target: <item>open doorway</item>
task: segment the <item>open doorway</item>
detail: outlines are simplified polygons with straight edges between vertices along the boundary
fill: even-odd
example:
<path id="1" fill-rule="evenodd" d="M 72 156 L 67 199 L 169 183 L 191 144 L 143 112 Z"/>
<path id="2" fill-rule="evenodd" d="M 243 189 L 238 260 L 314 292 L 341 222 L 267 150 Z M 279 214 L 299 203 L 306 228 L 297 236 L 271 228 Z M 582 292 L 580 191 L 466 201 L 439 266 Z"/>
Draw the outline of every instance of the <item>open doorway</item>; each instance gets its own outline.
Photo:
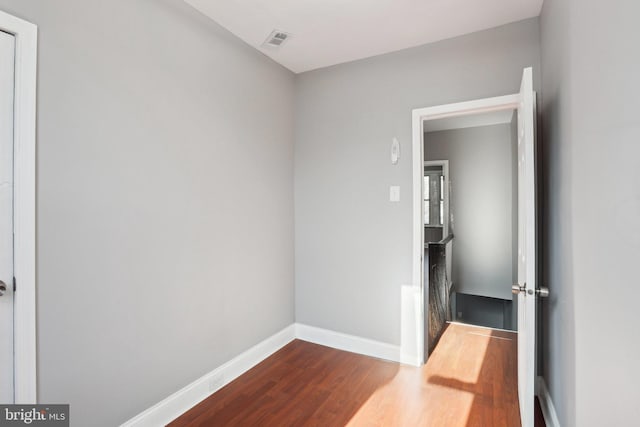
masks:
<path id="1" fill-rule="evenodd" d="M 418 328 L 422 330 L 418 357 L 425 362 L 437 343 L 438 335 L 449 329 L 451 320 L 458 316 L 457 293 L 476 292 L 478 282 L 484 283 L 483 291 L 489 298 L 502 299 L 501 323 L 513 322 L 513 304 L 510 319 L 503 306 L 511 299 L 509 292 L 517 295 L 517 341 L 517 359 L 518 397 L 522 426 L 533 426 L 535 374 L 536 298 L 548 296 L 548 290 L 537 286 L 537 259 L 535 126 L 536 118 L 535 97 L 531 67 L 523 70 L 520 93 L 504 96 L 416 109 L 412 113 L 413 135 L 413 280 L 419 287 L 421 294 Z M 456 171 L 451 154 L 445 152 L 437 153 L 434 147 L 429 154 L 429 140 L 437 140 L 437 132 L 449 131 L 463 133 L 478 128 L 490 133 L 489 127 L 498 124 L 509 126 L 501 132 L 509 135 L 499 157 L 508 159 L 499 167 L 504 173 L 495 185 L 487 184 L 477 187 L 484 177 L 494 173 L 493 155 L 486 156 L 488 149 L 479 146 L 480 135 L 473 137 L 465 150 L 473 153 L 472 164 Z M 449 160 L 449 182 L 442 186 L 448 189 L 452 209 L 444 218 L 444 224 L 450 224 L 450 233 L 441 241 L 428 243 L 425 239 L 425 166 L 424 161 L 440 161 Z M 472 267 L 472 275 L 454 274 L 456 257 L 453 251 L 457 244 L 469 250 L 476 257 L 466 265 Z M 468 199 L 473 203 L 453 208 L 458 191 L 458 182 L 464 174 L 470 175 L 472 184 L 477 186 Z M 501 187 L 500 193 L 507 202 L 499 202 L 487 187 Z M 460 227 L 460 212 L 472 218 L 471 227 Z M 445 135 L 440 145 L 451 150 L 451 140 L 461 135 Z M 425 251 L 425 241 L 430 247 L 432 243 L 441 245 L 438 251 Z M 490 224 L 502 224 L 501 231 L 496 232 Z M 503 116 L 507 117 L 491 123 L 490 117 Z M 515 276 L 514 267 L 517 272 L 517 283 L 509 287 Z M 460 234 L 466 229 L 467 238 L 463 240 Z M 517 139 L 515 151 L 510 144 Z M 439 323 L 442 329 L 432 331 Z M 485 358 L 481 353 L 471 357 Z M 433 195 L 429 193 L 430 208 Z M 517 263 L 513 258 L 517 251 Z"/>
<path id="2" fill-rule="evenodd" d="M 520 94 L 428 108 L 414 111 L 414 153 L 420 156 L 420 215 L 416 237 L 420 237 L 420 280 L 423 284 L 423 353 L 425 361 L 436 346 L 448 323 L 455 322 L 506 330 L 517 330 L 517 301 L 512 295 L 512 284 L 518 282 L 518 173 L 519 131 L 521 124 L 518 119 L 521 98 Z"/>
<path id="3" fill-rule="evenodd" d="M 423 125 L 425 197 L 425 263 L 425 284 L 429 283 L 430 297 L 429 304 L 430 311 L 429 339 L 431 352 L 443 320 L 447 320 L 506 330 L 516 330 L 517 304 L 514 300 L 511 287 L 517 280 L 518 211 L 517 112 L 514 108 L 457 117 L 426 120 Z M 442 171 L 437 165 L 447 163 L 447 176 Z M 437 234 L 438 225 L 442 231 L 446 223 L 447 234 Z M 441 195 L 440 206 L 435 206 L 438 201 L 432 199 Z M 443 213 L 446 198 L 447 214 Z M 436 186 L 432 181 L 441 180 Z"/>

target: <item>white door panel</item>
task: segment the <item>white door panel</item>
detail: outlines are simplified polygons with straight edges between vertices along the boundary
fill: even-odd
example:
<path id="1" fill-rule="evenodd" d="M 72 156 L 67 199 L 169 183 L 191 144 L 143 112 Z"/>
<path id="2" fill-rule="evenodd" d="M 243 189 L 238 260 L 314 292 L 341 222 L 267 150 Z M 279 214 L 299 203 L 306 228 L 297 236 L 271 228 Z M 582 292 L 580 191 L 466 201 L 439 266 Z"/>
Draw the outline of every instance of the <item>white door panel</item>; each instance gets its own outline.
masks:
<path id="1" fill-rule="evenodd" d="M 534 405 L 536 321 L 536 253 L 537 235 L 536 228 L 535 131 L 535 94 L 533 90 L 532 68 L 524 69 L 520 93 L 521 100 L 518 110 L 518 283 L 523 290 L 518 294 L 518 390 L 522 427 L 534 427 Z"/>
<path id="2" fill-rule="evenodd" d="M 13 164 L 14 86 L 15 52 L 15 37 L 0 30 L 0 280 L 6 284 L 6 290 L 0 298 L 0 403 L 13 403 L 14 398 L 13 309 L 13 274 Z"/>

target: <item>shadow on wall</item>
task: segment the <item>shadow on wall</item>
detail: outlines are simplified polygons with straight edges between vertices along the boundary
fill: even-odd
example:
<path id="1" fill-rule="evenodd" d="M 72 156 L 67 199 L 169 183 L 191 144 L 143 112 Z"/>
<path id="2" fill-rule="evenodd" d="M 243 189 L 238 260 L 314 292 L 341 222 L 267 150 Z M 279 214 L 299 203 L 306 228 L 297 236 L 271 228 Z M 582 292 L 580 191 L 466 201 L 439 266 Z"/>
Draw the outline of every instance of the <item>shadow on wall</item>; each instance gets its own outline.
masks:
<path id="1" fill-rule="evenodd" d="M 540 153 L 539 172 L 542 181 L 538 188 L 539 205 L 541 222 L 539 252 L 540 264 L 540 285 L 548 287 L 550 292 L 549 298 L 539 300 L 539 343 L 537 347 L 538 373 L 544 376 L 554 400 L 560 420 L 572 420 L 575 416 L 576 376 L 575 363 L 576 357 L 574 259 L 572 243 L 573 239 L 573 204 L 571 196 L 573 163 L 570 141 L 566 126 L 560 119 L 568 115 L 557 94 L 548 92 L 543 99 L 542 132 L 538 148 Z"/>

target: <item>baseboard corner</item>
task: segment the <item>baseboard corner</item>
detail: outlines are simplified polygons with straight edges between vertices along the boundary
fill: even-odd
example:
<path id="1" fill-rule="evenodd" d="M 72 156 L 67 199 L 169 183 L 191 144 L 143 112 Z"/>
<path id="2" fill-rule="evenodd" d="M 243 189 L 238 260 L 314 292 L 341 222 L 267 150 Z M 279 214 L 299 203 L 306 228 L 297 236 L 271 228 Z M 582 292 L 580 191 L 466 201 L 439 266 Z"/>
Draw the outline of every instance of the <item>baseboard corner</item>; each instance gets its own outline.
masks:
<path id="1" fill-rule="evenodd" d="M 341 350 L 395 362 L 402 362 L 400 347 L 399 346 L 369 339 L 304 324 L 295 323 L 296 337 L 301 340 Z"/>
<path id="2" fill-rule="evenodd" d="M 538 376 L 536 379 L 536 394 L 539 400 L 546 427 L 560 427 L 560 425 L 556 411 L 550 394 L 546 382 L 542 376 Z"/>
<path id="3" fill-rule="evenodd" d="M 160 425 L 165 425 L 172 421 L 206 398 L 220 389 L 295 339 L 296 330 L 295 325 L 291 324 L 275 334 L 269 337 L 210 372 L 199 378 L 190 384 L 134 417 L 124 423 L 119 427 L 154 427 Z"/>

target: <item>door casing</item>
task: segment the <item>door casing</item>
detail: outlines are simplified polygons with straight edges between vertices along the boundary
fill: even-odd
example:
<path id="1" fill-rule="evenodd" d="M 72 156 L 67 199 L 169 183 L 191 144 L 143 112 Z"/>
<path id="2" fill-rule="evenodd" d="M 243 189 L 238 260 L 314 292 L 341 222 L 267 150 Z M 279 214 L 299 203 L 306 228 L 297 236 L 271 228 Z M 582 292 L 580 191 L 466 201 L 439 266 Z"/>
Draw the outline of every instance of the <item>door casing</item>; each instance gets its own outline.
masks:
<path id="1" fill-rule="evenodd" d="M 424 156 L 423 148 L 424 140 L 424 121 L 492 112 L 506 110 L 516 110 L 520 102 L 520 94 L 509 95 L 416 109 L 412 110 L 412 124 L 413 132 L 412 143 L 413 217 L 412 270 L 412 286 L 419 290 L 420 308 L 416 314 L 419 318 L 414 323 L 423 329 L 412 336 L 418 341 L 414 343 L 402 342 L 401 347 L 407 347 L 400 350 L 405 354 L 412 349 L 417 349 L 418 353 L 410 360 L 427 361 L 424 349 L 424 324 L 427 314 L 424 302 L 428 297 L 428 290 L 424 285 L 423 259 L 424 233 L 422 196 L 423 192 L 423 178 Z"/>
<path id="2" fill-rule="evenodd" d="M 37 402 L 36 359 L 36 110 L 37 26 L 0 10 L 0 30 L 13 35 L 15 39 L 14 146 L 14 274 L 16 280 L 16 291 L 14 297 L 14 402 L 20 404 L 33 404 Z"/>

